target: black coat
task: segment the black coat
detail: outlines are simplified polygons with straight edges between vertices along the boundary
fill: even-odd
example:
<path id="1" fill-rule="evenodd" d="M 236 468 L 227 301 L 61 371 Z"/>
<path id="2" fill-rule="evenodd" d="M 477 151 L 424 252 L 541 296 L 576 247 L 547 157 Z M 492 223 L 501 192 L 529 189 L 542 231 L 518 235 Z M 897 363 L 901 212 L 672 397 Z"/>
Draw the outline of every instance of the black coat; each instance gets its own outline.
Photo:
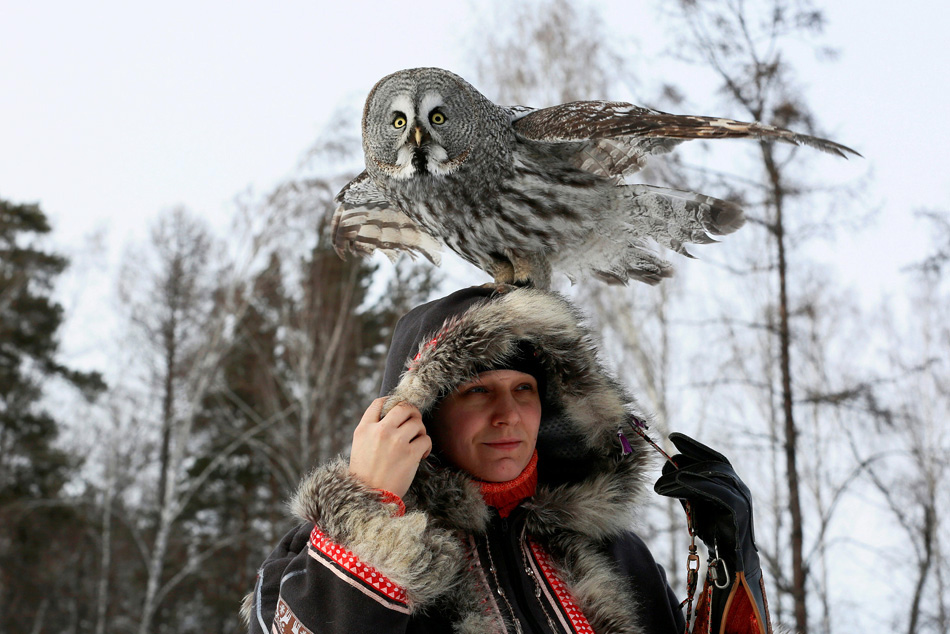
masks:
<path id="1" fill-rule="evenodd" d="M 643 542 L 631 533 L 652 460 L 651 451 L 640 437 L 628 437 L 632 452 L 624 453 L 618 434 L 636 408 L 634 399 L 604 370 L 597 357 L 595 344 L 574 308 L 558 294 L 523 288 L 496 295 L 483 288 L 467 289 L 411 311 L 397 326 L 383 387 L 391 405 L 403 400 L 417 407 L 426 418 L 440 398 L 482 369 L 502 367 L 529 349 L 542 377 L 542 416 L 538 438 L 538 486 L 534 496 L 524 501 L 506 528 L 484 501 L 478 487 L 465 475 L 439 465 L 434 455 L 423 461 L 404 500 L 408 512 L 399 516 L 394 505 L 349 474 L 344 458 L 322 466 L 303 481 L 291 507 L 306 524 L 286 537 L 264 565 L 248 607 L 252 632 L 449 632 L 473 634 L 514 631 L 512 612 L 539 631 L 571 631 L 555 613 L 576 608 L 597 634 L 680 633 L 683 620 L 661 572 Z M 548 571 L 543 580 L 527 573 L 543 561 Z"/>
<path id="2" fill-rule="evenodd" d="M 312 525 L 297 526 L 284 537 L 262 566 L 256 585 L 250 628 L 252 634 L 270 633 L 278 601 L 282 603 L 277 632 L 341 634 L 359 632 L 379 634 L 447 634 L 453 631 L 451 605 L 444 605 L 419 613 L 409 613 L 399 601 L 381 591 L 311 544 Z M 491 590 L 491 602 L 485 608 L 502 614 L 513 632 L 513 610 L 524 634 L 546 634 L 583 631 L 558 599 L 557 586 L 546 577 L 540 561 L 521 534 L 524 524 L 524 513 L 517 510 L 504 521 L 494 513 L 486 533 L 473 540 L 478 557 L 472 561 Z M 640 537 L 628 531 L 603 545 L 604 551 L 618 569 L 640 607 L 639 618 L 640 631 L 652 634 L 681 633 L 684 626 L 684 618 L 663 572 Z M 301 629 L 293 630 L 295 620 Z"/>

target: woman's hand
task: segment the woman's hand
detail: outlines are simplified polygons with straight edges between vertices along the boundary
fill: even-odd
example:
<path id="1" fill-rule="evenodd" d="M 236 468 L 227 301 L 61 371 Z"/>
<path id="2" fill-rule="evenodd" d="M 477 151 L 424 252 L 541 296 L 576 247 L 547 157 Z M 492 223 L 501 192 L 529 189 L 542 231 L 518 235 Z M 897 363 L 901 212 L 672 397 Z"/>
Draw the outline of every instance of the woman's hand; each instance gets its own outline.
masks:
<path id="1" fill-rule="evenodd" d="M 379 418 L 383 405 L 387 398 L 375 399 L 366 411 L 354 432 L 349 464 L 350 472 L 371 487 L 391 492 L 401 498 L 405 495 L 416 473 L 419 463 L 428 456 L 432 448 L 432 443 L 424 427 L 421 414 L 416 407 L 403 402 L 398 404 L 383 419 Z"/>

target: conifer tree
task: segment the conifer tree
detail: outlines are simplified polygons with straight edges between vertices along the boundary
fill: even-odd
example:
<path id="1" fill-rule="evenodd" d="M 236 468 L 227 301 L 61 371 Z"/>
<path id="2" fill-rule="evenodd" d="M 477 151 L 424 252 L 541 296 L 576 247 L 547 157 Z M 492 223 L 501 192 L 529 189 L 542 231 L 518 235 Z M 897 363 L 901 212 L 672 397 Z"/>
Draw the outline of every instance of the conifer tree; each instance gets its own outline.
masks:
<path id="1" fill-rule="evenodd" d="M 44 249 L 41 239 L 51 231 L 47 218 L 36 204 L 17 204 L 0 199 L 0 606 L 0 631 L 33 631 L 44 622 L 67 622 L 77 606 L 69 601 L 70 592 L 64 592 L 63 601 L 43 603 L 41 598 L 76 580 L 75 570 L 76 558 L 63 556 L 62 549 L 76 538 L 82 518 L 60 499 L 63 487 L 79 460 L 56 445 L 60 423 L 43 406 L 44 387 L 53 378 L 78 389 L 91 400 L 105 388 L 100 375 L 72 370 L 57 360 L 59 330 L 63 321 L 63 308 L 52 297 L 55 281 L 68 265 L 65 257 Z"/>

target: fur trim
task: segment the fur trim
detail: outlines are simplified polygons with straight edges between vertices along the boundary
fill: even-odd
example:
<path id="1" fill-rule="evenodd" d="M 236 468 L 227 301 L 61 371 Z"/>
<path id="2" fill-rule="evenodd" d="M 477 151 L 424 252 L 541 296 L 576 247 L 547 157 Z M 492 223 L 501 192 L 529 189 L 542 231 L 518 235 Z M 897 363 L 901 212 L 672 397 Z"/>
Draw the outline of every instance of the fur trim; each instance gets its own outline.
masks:
<path id="1" fill-rule="evenodd" d="M 528 341 L 538 352 L 547 383 L 538 443 L 540 476 L 537 492 L 528 506 L 527 530 L 554 555 L 563 578 L 597 632 L 638 633 L 634 595 L 610 559 L 600 550 L 604 541 L 629 529 L 633 522 L 633 512 L 644 493 L 646 474 L 652 458 L 643 439 L 632 434 L 628 436 L 634 454 L 623 457 L 616 434 L 635 410 L 635 402 L 605 370 L 597 357 L 596 346 L 575 308 L 558 294 L 523 287 L 478 303 L 445 323 L 440 331 L 424 337 L 417 355 L 391 394 L 384 411 L 405 400 L 427 414 L 443 396 L 482 367 L 500 365 L 517 352 L 519 342 Z M 422 465 L 406 497 L 407 507 L 425 509 L 439 526 L 478 535 L 485 531 L 489 513 L 476 486 L 465 476 L 439 467 L 434 455 Z M 486 632 L 485 616 L 474 607 L 455 606 L 463 615 L 457 631 Z M 467 576 L 455 597 L 479 596 L 476 581 Z"/>
<path id="2" fill-rule="evenodd" d="M 401 517 L 393 517 L 394 504 L 383 503 L 376 492 L 349 473 L 347 462 L 340 458 L 316 469 L 303 482 L 291 502 L 291 509 L 299 518 L 318 525 L 328 538 L 350 550 L 366 563 L 406 590 L 411 608 L 423 606 L 451 588 L 450 580 L 457 578 L 463 553 L 457 539 L 448 531 L 429 527 L 426 514 L 415 510 Z"/>
<path id="3" fill-rule="evenodd" d="M 547 387 L 538 442 L 540 478 L 535 507 L 540 515 L 539 526 L 544 524 L 604 538 L 630 527 L 630 512 L 643 495 L 646 471 L 652 461 L 646 443 L 638 436 L 627 436 L 634 454 L 622 457 L 616 431 L 627 428 L 628 415 L 636 411 L 635 400 L 607 373 L 597 357 L 595 342 L 583 324 L 582 317 L 560 294 L 529 288 L 519 288 L 472 305 L 467 311 L 447 321 L 439 332 L 423 337 L 419 354 L 397 384 L 384 407 L 385 412 L 399 402 L 412 403 L 426 415 L 441 398 L 482 367 L 498 365 L 517 352 L 519 342 L 526 341 L 538 351 L 540 363 L 546 374 Z M 478 523 L 483 512 L 476 508 L 457 509 L 453 500 L 448 525 L 465 528 Z M 418 497 L 427 500 L 439 493 L 417 476 L 409 492 L 425 487 L 427 493 Z M 468 518 L 458 516 L 469 512 L 475 514 Z M 449 495 L 461 500 L 459 491 Z"/>
<path id="4" fill-rule="evenodd" d="M 597 356 L 595 343 L 579 314 L 560 294 L 522 287 L 474 303 L 468 310 L 447 320 L 439 332 L 425 333 L 411 366 L 403 373 L 382 410 L 384 414 L 400 401 L 415 405 L 425 415 L 460 382 L 475 375 L 480 367 L 497 367 L 517 353 L 519 343 L 528 342 L 536 351 L 547 381 L 538 440 L 539 485 L 528 507 L 526 530 L 552 554 L 562 577 L 597 632 L 639 633 L 634 596 L 602 545 L 630 528 L 641 496 L 652 454 L 640 436 L 627 435 L 633 454 L 623 456 L 616 432 L 628 429 L 627 419 L 637 409 L 633 398 L 605 371 Z M 462 542 L 464 535 L 483 535 L 491 518 L 477 486 L 467 476 L 441 466 L 433 454 L 422 463 L 404 500 L 409 513 L 396 519 L 371 490 L 351 476 L 342 460 L 315 471 L 302 485 L 293 503 L 295 514 L 319 525 L 328 536 L 405 588 L 417 609 L 435 605 L 453 615 L 454 631 L 467 634 L 494 632 L 503 625 L 501 614 L 487 613 L 481 601 L 489 590 L 473 569 L 474 544 Z"/>
<path id="5" fill-rule="evenodd" d="M 254 592 L 252 591 L 243 598 L 241 603 L 239 613 L 241 621 L 245 628 L 249 627 L 254 601 Z"/>

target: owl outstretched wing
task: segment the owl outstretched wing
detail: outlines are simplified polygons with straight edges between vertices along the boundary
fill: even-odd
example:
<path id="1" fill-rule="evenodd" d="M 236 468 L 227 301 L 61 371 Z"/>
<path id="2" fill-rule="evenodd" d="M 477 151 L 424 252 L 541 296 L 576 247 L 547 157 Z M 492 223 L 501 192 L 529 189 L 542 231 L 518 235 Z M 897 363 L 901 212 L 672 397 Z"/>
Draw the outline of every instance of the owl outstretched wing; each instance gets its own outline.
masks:
<path id="1" fill-rule="evenodd" d="M 420 254 L 437 266 L 441 260 L 441 244 L 405 214 L 393 208 L 364 170 L 340 191 L 335 198 L 337 205 L 331 221 L 331 233 L 335 250 L 343 258 L 347 250 L 362 256 L 368 256 L 378 249 L 391 260 L 395 261 L 400 251 L 406 252 L 413 258 Z"/>
<path id="2" fill-rule="evenodd" d="M 841 157 L 860 156 L 855 150 L 832 141 L 760 123 L 749 123 L 724 118 L 670 114 L 622 102 L 594 101 L 578 101 L 531 111 L 521 107 L 511 109 L 513 129 L 521 136 L 530 140 L 555 143 L 574 142 L 579 143 L 576 154 L 576 167 L 604 176 L 621 176 L 634 173 L 643 167 L 648 156 L 668 152 L 684 140 L 695 139 L 740 138 L 769 139 L 810 146 Z"/>

